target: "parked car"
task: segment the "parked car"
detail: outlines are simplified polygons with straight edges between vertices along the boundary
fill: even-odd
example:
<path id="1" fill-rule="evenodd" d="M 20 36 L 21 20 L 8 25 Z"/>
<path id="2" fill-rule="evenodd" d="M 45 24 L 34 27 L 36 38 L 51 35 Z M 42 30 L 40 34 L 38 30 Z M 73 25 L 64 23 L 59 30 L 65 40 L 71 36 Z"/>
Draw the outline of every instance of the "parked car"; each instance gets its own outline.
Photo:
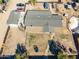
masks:
<path id="1" fill-rule="evenodd" d="M 16 11 L 21 12 L 25 11 L 25 4 L 23 3 L 19 3 L 17 4 L 16 5 Z"/>

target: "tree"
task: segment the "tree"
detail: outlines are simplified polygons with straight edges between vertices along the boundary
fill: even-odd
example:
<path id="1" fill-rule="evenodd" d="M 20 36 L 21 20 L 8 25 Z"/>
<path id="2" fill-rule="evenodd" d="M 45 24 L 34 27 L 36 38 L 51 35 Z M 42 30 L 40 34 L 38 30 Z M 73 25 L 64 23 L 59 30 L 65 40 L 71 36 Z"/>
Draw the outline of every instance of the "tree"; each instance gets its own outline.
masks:
<path id="1" fill-rule="evenodd" d="M 21 58 L 20 54 L 16 54 L 15 57 L 15 59 L 21 59 Z"/>
<path id="2" fill-rule="evenodd" d="M 36 0 L 29 0 L 29 1 L 32 5 L 36 5 L 34 4 L 38 1 Z"/>
<path id="3" fill-rule="evenodd" d="M 2 4 L 2 0 L 0 0 L 0 4 Z"/>
<path id="4" fill-rule="evenodd" d="M 63 52 L 59 52 L 57 56 L 58 58 L 59 59 L 68 59 L 68 55 L 66 53 L 64 56 Z"/>

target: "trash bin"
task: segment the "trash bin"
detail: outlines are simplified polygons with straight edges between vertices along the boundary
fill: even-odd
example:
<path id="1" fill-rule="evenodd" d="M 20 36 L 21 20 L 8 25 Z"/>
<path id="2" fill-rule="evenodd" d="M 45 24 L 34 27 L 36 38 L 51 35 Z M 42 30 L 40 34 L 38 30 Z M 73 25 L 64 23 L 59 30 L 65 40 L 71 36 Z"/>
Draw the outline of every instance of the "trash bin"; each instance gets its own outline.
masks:
<path id="1" fill-rule="evenodd" d="M 49 8 L 47 7 L 49 7 L 47 2 L 44 2 L 43 5 L 44 8 L 47 9 Z"/>
<path id="2" fill-rule="evenodd" d="M 76 3 L 74 2 L 71 3 L 72 8 L 75 8 L 76 7 Z"/>
<path id="3" fill-rule="evenodd" d="M 64 4 L 64 8 L 68 9 L 68 5 L 66 4 Z"/>

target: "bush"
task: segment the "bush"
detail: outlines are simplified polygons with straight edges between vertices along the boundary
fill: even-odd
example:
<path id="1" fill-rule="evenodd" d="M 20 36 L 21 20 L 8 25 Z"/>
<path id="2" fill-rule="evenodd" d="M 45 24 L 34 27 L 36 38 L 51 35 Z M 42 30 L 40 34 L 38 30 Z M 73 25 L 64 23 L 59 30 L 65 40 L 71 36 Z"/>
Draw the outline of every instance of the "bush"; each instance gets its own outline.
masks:
<path id="1" fill-rule="evenodd" d="M 16 54 L 15 56 L 17 57 L 14 59 L 21 59 L 21 58 L 20 54 Z"/>
<path id="2" fill-rule="evenodd" d="M 0 0 L 0 4 L 2 4 L 2 0 Z"/>
<path id="3" fill-rule="evenodd" d="M 34 6 L 37 0 L 29 0 Z"/>

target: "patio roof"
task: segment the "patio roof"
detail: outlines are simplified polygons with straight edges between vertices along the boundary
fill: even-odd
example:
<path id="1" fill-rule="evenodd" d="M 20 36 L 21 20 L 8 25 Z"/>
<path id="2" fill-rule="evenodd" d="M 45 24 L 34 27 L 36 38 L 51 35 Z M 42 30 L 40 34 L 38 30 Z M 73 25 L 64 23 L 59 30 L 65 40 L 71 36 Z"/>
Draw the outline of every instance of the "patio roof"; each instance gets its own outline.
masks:
<path id="1" fill-rule="evenodd" d="M 20 17 L 20 13 L 18 13 L 14 11 L 12 11 L 9 16 L 7 23 L 8 24 L 18 24 L 19 19 Z"/>

